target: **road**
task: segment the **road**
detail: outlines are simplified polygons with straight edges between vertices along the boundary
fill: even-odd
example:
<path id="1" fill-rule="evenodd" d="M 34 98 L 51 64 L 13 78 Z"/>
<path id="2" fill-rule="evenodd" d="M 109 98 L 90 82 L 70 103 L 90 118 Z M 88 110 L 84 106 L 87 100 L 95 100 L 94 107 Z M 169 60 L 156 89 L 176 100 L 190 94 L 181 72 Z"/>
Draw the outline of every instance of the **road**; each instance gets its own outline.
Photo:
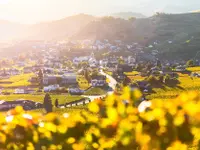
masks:
<path id="1" fill-rule="evenodd" d="M 117 83 L 117 82 L 113 77 L 109 75 L 104 72 L 102 71 L 104 70 L 100 70 L 100 74 L 106 76 L 106 77 L 109 81 L 108 85 L 112 90 L 107 92 L 107 94 L 103 95 L 96 96 L 94 95 L 89 96 L 87 95 L 82 95 L 83 97 L 91 99 L 89 100 L 91 101 L 87 100 L 85 102 L 85 104 L 89 103 L 95 100 L 96 99 L 100 98 L 104 98 L 108 95 L 113 94 L 114 91 L 116 87 Z M 67 105 L 66 107 L 64 106 L 59 107 L 62 108 L 64 109 L 65 108 L 67 107 L 68 108 L 72 106 L 76 106 L 83 105 L 83 101 L 81 102 L 79 101 L 76 105 L 75 103 L 71 105 Z"/>

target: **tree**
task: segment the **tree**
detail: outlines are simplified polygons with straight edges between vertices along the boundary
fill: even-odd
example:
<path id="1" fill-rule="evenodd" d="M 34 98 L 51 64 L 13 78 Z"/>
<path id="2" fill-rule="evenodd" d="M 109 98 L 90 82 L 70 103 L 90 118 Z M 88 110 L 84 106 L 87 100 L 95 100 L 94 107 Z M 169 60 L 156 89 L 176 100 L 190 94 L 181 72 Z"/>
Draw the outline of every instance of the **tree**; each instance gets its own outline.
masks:
<path id="1" fill-rule="evenodd" d="M 84 76 L 85 78 L 88 82 L 89 83 L 91 79 L 90 72 L 88 69 L 85 69 L 84 72 Z"/>
<path id="2" fill-rule="evenodd" d="M 91 74 L 91 77 L 94 77 L 99 75 L 99 74 L 98 70 L 94 69 Z"/>
<path id="3" fill-rule="evenodd" d="M 78 68 L 85 68 L 89 66 L 88 62 L 84 61 L 82 63 L 81 61 L 78 65 Z"/>
<path id="4" fill-rule="evenodd" d="M 43 104 L 45 109 L 47 113 L 49 113 L 53 111 L 52 109 L 53 105 L 52 107 L 52 101 L 50 95 L 47 93 L 44 98 L 44 100 Z"/>
<path id="5" fill-rule="evenodd" d="M 194 65 L 194 61 L 192 60 L 188 60 L 186 64 L 187 67 L 193 67 Z"/>
<path id="6" fill-rule="evenodd" d="M 39 85 L 42 90 L 43 87 L 43 73 L 41 69 L 40 69 L 38 73 L 38 75 Z"/>
<path id="7" fill-rule="evenodd" d="M 157 60 L 156 65 L 158 68 L 162 68 L 162 65 L 160 60 Z"/>
<path id="8" fill-rule="evenodd" d="M 124 61 L 122 57 L 121 56 L 118 60 L 119 65 L 120 64 L 124 64 Z"/>
<path id="9" fill-rule="evenodd" d="M 130 78 L 128 78 L 125 74 L 125 80 L 124 78 L 123 84 L 124 86 L 128 86 L 131 82 Z"/>
<path id="10" fill-rule="evenodd" d="M 58 108 L 59 107 L 59 103 L 57 98 L 55 102 L 55 107 Z"/>

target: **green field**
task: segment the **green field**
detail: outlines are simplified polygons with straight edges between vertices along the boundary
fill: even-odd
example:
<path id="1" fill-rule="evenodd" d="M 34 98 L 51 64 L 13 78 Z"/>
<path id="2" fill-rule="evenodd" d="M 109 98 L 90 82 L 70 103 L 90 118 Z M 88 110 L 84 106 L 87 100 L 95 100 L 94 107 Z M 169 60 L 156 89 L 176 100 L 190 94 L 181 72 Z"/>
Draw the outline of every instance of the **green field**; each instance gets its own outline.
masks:
<path id="1" fill-rule="evenodd" d="M 88 83 L 88 82 L 85 78 L 84 76 L 80 75 L 78 76 L 77 77 L 77 81 L 80 88 L 81 89 L 83 89 L 84 90 L 89 88 L 90 87 L 90 83 Z"/>
<path id="2" fill-rule="evenodd" d="M 45 95 L 36 95 L 26 94 L 22 94 L 16 95 L 18 94 L 14 94 L 12 95 L 0 95 L 0 100 L 2 100 L 9 101 L 22 99 L 36 101 L 34 102 L 39 102 L 43 103 L 43 100 Z M 59 103 L 60 104 L 62 104 L 76 100 L 78 100 L 82 98 L 81 96 L 77 96 L 65 95 L 56 95 L 52 94 L 51 96 L 50 94 L 52 101 L 53 105 L 56 99 L 58 99 Z"/>
<path id="3" fill-rule="evenodd" d="M 132 76 L 139 75 L 139 72 L 135 71 L 131 71 L 133 72 L 125 72 L 124 74 L 128 76 Z"/>
<path id="4" fill-rule="evenodd" d="M 30 74 L 24 74 L 13 76 L 8 79 L 4 79 L 0 80 L 0 87 L 7 88 L 15 88 L 27 86 L 30 86 L 31 84 L 28 80 L 33 76 L 35 75 L 32 73 L 28 73 Z"/>
<path id="5" fill-rule="evenodd" d="M 174 98 L 179 95 L 183 92 L 188 91 L 199 91 L 200 89 L 200 78 L 196 77 L 192 78 L 188 75 L 179 73 L 179 82 L 180 82 L 177 86 L 173 87 L 165 86 L 164 84 L 163 88 L 153 88 L 154 93 L 147 97 L 150 99 L 169 99 Z M 195 71 L 200 70 L 200 67 L 192 67 L 194 68 L 189 68 L 190 71 L 195 70 Z"/>
<path id="6" fill-rule="evenodd" d="M 95 87 L 90 89 L 86 92 L 85 93 L 84 95 L 103 95 L 107 93 L 107 91 L 99 87 Z"/>

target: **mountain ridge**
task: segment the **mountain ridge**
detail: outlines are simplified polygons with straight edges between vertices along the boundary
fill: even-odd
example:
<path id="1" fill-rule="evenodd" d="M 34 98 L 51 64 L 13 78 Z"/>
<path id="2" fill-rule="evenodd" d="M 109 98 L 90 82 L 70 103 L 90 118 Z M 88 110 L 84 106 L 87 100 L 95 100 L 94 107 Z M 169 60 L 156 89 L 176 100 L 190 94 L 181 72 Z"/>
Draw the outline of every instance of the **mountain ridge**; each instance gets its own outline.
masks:
<path id="1" fill-rule="evenodd" d="M 117 13 L 114 13 L 108 16 L 111 16 L 117 18 L 128 19 L 132 17 L 139 18 L 145 18 L 146 16 L 141 13 L 131 12 L 121 12 Z"/>

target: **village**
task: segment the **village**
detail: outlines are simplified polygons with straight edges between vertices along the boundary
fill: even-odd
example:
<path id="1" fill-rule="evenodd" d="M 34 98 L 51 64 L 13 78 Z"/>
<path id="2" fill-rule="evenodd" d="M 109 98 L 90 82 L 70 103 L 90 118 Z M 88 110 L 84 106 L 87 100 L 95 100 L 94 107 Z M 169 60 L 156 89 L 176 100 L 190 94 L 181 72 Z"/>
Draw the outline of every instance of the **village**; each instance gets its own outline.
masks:
<path id="1" fill-rule="evenodd" d="M 29 109 L 42 108 L 42 103 L 45 93 L 51 93 L 55 97 L 53 101 L 58 100 L 61 107 L 75 101 L 79 102 L 87 98 L 89 103 L 91 100 L 90 96 L 101 96 L 106 94 L 111 91 L 115 91 L 121 92 L 124 86 L 128 85 L 134 88 L 139 88 L 144 94 L 142 100 L 146 100 L 156 86 L 162 86 L 164 85 L 175 86 L 179 84 L 179 78 L 180 74 L 186 74 L 190 77 L 200 77 L 200 73 L 187 70 L 187 67 L 195 65 L 198 66 L 198 61 L 193 62 L 179 61 L 170 61 L 162 60 L 157 59 L 158 51 L 153 50 L 151 53 L 143 52 L 144 48 L 137 43 L 129 44 L 128 45 L 124 44 L 119 40 L 115 41 L 110 44 L 108 40 L 98 41 L 83 40 L 85 41 L 73 42 L 60 41 L 56 43 L 52 42 L 37 42 L 32 45 L 32 50 L 26 53 L 21 53 L 17 56 L 7 59 L 3 58 L 0 62 L 0 99 L 1 101 L 0 110 L 7 110 L 17 105 L 25 106 Z M 116 87 L 109 86 L 112 79 L 107 78 L 107 74 L 117 82 Z M 37 101 L 37 107 L 35 108 L 36 104 L 30 107 L 23 104 L 31 104 L 31 101 Z M 16 102 L 16 105 L 10 107 L 8 100 L 11 104 Z"/>

